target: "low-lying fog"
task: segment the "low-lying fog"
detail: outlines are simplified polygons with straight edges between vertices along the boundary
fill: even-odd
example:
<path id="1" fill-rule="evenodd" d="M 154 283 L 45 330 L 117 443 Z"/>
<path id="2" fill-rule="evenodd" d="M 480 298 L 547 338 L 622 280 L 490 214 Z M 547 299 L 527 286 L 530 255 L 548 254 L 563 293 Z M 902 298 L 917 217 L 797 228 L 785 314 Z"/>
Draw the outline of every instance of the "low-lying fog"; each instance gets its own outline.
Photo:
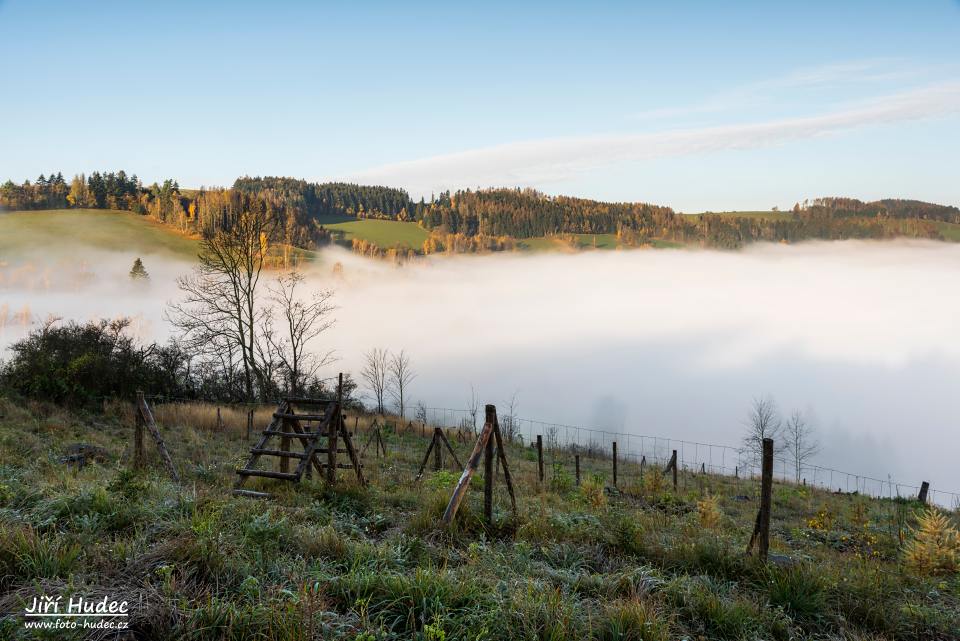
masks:
<path id="1" fill-rule="evenodd" d="M 639 251 L 439 258 L 399 268 L 334 249 L 325 251 L 308 272 L 313 286 L 336 288 L 337 325 L 322 337 L 323 349 L 335 348 L 341 360 L 326 372 L 359 371 L 363 351 L 375 346 L 409 352 L 419 375 L 413 383 L 413 397 L 431 407 L 465 408 L 474 385 L 482 401 L 502 405 L 516 391 L 521 417 L 737 446 L 752 396 L 772 394 L 784 414 L 797 407 L 813 415 L 824 447 L 815 463 L 915 484 L 925 478 L 940 490 L 960 490 L 958 382 L 960 378 L 960 245 L 922 242 L 835 242 L 792 246 L 760 245 L 738 252 L 686 251 Z M 73 248 L 68 256 L 35 255 L 0 258 L 0 326 L 0 344 L 6 345 L 25 332 L 24 318 L 39 320 L 50 314 L 79 319 L 133 315 L 143 337 L 164 339 L 163 306 L 178 295 L 173 279 L 190 265 L 159 255 L 142 257 L 152 279 L 145 289 L 127 278 L 134 256 Z M 334 262 L 343 263 L 343 278 L 333 277 Z"/>

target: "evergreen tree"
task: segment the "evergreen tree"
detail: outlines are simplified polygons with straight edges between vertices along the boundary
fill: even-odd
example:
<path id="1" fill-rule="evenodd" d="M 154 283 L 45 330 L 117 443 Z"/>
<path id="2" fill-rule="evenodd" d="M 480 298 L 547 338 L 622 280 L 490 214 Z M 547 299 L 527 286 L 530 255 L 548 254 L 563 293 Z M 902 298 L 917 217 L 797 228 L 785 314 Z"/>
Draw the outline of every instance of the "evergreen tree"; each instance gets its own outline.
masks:
<path id="1" fill-rule="evenodd" d="M 136 258 L 130 271 L 129 275 L 132 280 L 149 280 L 149 275 L 145 269 L 144 265 L 140 257 Z"/>

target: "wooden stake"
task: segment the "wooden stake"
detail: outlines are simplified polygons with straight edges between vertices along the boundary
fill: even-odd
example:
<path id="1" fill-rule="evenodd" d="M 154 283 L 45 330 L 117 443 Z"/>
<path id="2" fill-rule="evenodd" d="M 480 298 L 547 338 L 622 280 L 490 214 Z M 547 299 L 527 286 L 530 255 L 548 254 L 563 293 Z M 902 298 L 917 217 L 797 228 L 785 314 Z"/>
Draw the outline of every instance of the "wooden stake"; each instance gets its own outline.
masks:
<path id="1" fill-rule="evenodd" d="M 576 453 L 575 458 L 575 477 L 576 485 L 580 486 L 581 482 L 580 459 L 580 455 Z"/>
<path id="2" fill-rule="evenodd" d="M 137 399 L 138 411 L 144 424 L 150 432 L 154 439 L 164 464 L 174 481 L 179 482 L 179 476 L 176 470 L 155 422 L 151 409 L 146 402 L 142 391 L 137 391 Z"/>
<path id="3" fill-rule="evenodd" d="M 138 406 L 136 413 L 136 417 L 134 437 L 134 467 L 139 468 L 143 466 L 145 462 L 145 458 L 143 436 L 144 422 Z M 138 404 L 143 392 L 138 392 Z"/>
<path id="4" fill-rule="evenodd" d="M 512 479 L 506 457 L 501 434 L 496 413 L 494 408 L 493 416 L 494 424 L 494 434 L 497 452 L 498 457 L 503 469 L 504 478 L 511 501 L 514 518 L 517 516 L 517 507 L 515 494 Z"/>
<path id="5" fill-rule="evenodd" d="M 246 441 L 249 442 L 252 430 L 254 414 L 254 410 L 252 408 L 248 410 L 246 433 Z"/>
<path id="6" fill-rule="evenodd" d="M 538 479 L 541 484 L 544 480 L 544 472 L 543 449 L 542 436 L 537 434 L 536 440 L 536 444 L 538 459 Z"/>
<path id="7" fill-rule="evenodd" d="M 918 500 L 923 503 L 927 503 L 927 498 L 929 489 L 929 485 L 930 485 L 928 481 L 923 481 L 920 488 L 918 496 Z"/>
<path id="8" fill-rule="evenodd" d="M 478 466 L 495 426 L 493 419 L 495 415 L 495 408 L 491 405 L 486 405 L 486 420 L 473 450 L 467 461 L 466 467 L 455 488 L 442 519 L 444 524 L 449 525 L 453 520 L 467 490 L 470 481 Z"/>
<path id="9" fill-rule="evenodd" d="M 617 445 L 616 441 L 612 441 L 612 462 L 613 482 L 613 486 L 617 488 L 617 465 L 618 461 L 617 452 Z"/>
<path id="10" fill-rule="evenodd" d="M 484 455 L 484 516 L 487 523 L 492 525 L 493 521 L 493 487 L 494 475 L 493 456 L 494 452 L 493 439 L 488 438 L 485 446 Z"/>
<path id="11" fill-rule="evenodd" d="M 672 475 L 673 485 L 675 490 L 677 489 L 678 481 L 678 469 L 677 450 L 673 450 L 672 455 L 671 463 L 672 467 Z"/>
<path id="12" fill-rule="evenodd" d="M 332 484 L 336 482 L 337 454 L 337 439 L 338 433 L 342 427 L 342 398 L 343 376 L 341 372 L 338 376 L 337 397 L 337 404 L 335 410 L 335 415 L 328 425 L 327 469 L 326 470 L 327 481 Z"/>
<path id="13" fill-rule="evenodd" d="M 442 469 L 442 452 L 439 441 L 440 439 L 441 428 L 437 427 L 434 433 L 434 442 L 436 445 L 434 448 L 434 470 L 438 471 Z"/>
<path id="14" fill-rule="evenodd" d="M 758 544 L 759 558 L 766 563 L 769 549 L 769 536 L 772 501 L 773 459 L 773 440 L 769 438 L 763 439 L 761 492 L 760 505 L 753 533 L 748 544 L 747 553 L 751 554 L 755 544 Z"/>

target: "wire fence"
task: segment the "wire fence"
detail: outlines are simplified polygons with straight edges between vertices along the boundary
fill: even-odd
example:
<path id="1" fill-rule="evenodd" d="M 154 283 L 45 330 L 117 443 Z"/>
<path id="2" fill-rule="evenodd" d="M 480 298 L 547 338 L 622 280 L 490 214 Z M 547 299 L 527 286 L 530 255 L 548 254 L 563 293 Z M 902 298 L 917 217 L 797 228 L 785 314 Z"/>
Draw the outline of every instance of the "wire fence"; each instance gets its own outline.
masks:
<path id="1" fill-rule="evenodd" d="M 707 473 L 742 478 L 758 477 L 760 473 L 759 455 L 739 447 L 694 441 L 663 436 L 612 431 L 501 414 L 499 418 L 501 428 L 507 439 L 533 445 L 538 434 L 542 437 L 545 449 L 552 454 L 563 452 L 594 457 L 610 457 L 615 442 L 619 461 L 665 467 L 676 449 L 678 466 L 685 471 Z M 836 492 L 891 499 L 917 497 L 921 486 L 888 478 L 882 479 L 859 473 L 802 462 L 798 470 L 795 462 L 787 456 L 775 455 L 774 477 L 781 482 L 802 484 Z M 421 407 L 415 410 L 415 419 L 430 427 L 439 427 L 476 432 L 483 421 L 482 410 Z M 163 395 L 145 395 L 153 403 L 188 402 L 201 402 L 252 409 L 266 405 L 259 402 L 227 402 Z M 931 487 L 927 494 L 927 501 L 953 509 L 960 509 L 960 492 Z"/>
<path id="2" fill-rule="evenodd" d="M 660 436 L 611 431 L 505 415 L 498 419 L 507 438 L 533 445 L 538 435 L 542 437 L 544 449 L 553 453 L 560 450 L 592 456 L 610 457 L 616 442 L 618 460 L 640 464 L 666 466 L 676 449 L 678 467 L 684 470 L 743 478 L 757 477 L 760 473 L 759 454 L 737 447 Z M 798 466 L 789 456 L 775 455 L 774 477 L 781 482 L 808 485 L 830 491 L 888 499 L 917 497 L 921 486 L 901 482 L 891 478 L 881 479 L 858 473 L 821 466 L 804 461 Z M 430 426 L 476 431 L 483 419 L 482 414 L 469 410 L 445 408 L 421 408 L 420 419 Z M 954 509 L 960 508 L 960 493 L 929 487 L 927 501 Z"/>

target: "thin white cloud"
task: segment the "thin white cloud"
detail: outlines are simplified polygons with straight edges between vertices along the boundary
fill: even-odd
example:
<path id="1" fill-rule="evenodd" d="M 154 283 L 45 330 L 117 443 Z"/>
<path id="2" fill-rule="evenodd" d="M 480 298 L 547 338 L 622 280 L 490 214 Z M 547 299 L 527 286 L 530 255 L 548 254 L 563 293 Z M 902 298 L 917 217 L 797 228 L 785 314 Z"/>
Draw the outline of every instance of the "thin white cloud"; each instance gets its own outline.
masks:
<path id="1" fill-rule="evenodd" d="M 727 150 L 759 148 L 841 132 L 859 127 L 946 116 L 960 111 L 960 82 L 949 82 L 877 98 L 871 101 L 820 115 L 763 122 L 638 134 L 617 134 L 532 140 L 470 150 L 381 166 L 348 176 L 351 180 L 404 187 L 416 195 L 448 189 L 482 186 L 537 186 L 572 178 L 585 171 L 614 164 Z"/>
<path id="2" fill-rule="evenodd" d="M 742 85 L 714 94 L 695 104 L 654 108 L 642 111 L 631 116 L 634 120 L 654 120 L 680 117 L 698 114 L 713 113 L 753 107 L 761 103 L 769 103 L 778 100 L 790 100 L 815 92 L 897 81 L 917 80 L 932 71 L 930 67 L 921 68 L 906 65 L 902 61 L 887 59 L 872 59 L 829 64 L 797 69 L 784 75 Z"/>

